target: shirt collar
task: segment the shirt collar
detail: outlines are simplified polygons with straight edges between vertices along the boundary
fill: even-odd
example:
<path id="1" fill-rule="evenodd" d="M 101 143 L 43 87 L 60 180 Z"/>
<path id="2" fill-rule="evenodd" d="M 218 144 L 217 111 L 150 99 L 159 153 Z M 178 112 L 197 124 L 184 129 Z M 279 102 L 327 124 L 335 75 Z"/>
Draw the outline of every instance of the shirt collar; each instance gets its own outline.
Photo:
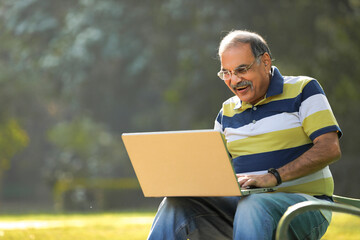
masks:
<path id="1" fill-rule="evenodd" d="M 272 65 L 271 73 L 271 77 L 269 86 L 266 94 L 265 97 L 266 98 L 273 96 L 278 95 L 283 93 L 284 80 L 283 77 L 277 67 L 273 66 Z M 235 105 L 234 109 L 239 109 L 243 105 L 241 100 L 237 97 L 237 102 Z M 252 106 L 244 101 L 244 106 L 247 105 Z"/>

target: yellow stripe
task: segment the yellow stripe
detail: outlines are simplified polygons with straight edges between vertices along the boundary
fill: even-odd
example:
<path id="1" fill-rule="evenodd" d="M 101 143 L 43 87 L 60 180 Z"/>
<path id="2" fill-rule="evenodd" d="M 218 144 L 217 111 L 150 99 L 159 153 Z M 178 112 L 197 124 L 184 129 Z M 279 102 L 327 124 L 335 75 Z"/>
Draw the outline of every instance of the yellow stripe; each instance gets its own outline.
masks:
<path id="1" fill-rule="evenodd" d="M 287 129 L 258 135 L 256 136 L 230 142 L 227 143 L 228 150 L 229 150 L 234 158 L 240 156 L 273 151 L 286 149 L 301 146 L 306 144 L 311 143 L 311 141 L 300 126 L 295 128 Z"/>
<path id="2" fill-rule="evenodd" d="M 333 178 L 329 176 L 329 178 L 320 179 L 318 180 L 302 184 L 286 187 L 279 187 L 277 191 L 281 192 L 298 193 L 303 193 L 311 195 L 322 195 L 333 196 L 334 186 Z"/>
<path id="3" fill-rule="evenodd" d="M 338 125 L 338 124 L 331 110 L 323 110 L 315 113 L 305 118 L 302 124 L 305 132 L 309 136 L 314 132 L 325 127 L 331 126 L 334 125 Z"/>
<path id="4" fill-rule="evenodd" d="M 281 100 L 293 98 L 297 97 L 302 91 L 303 89 L 312 79 L 308 78 L 310 79 L 302 79 L 294 83 L 289 84 L 285 83 L 284 86 L 283 90 L 283 94 L 282 94 L 267 98 L 264 104 L 272 101 L 276 101 Z"/>
<path id="5" fill-rule="evenodd" d="M 224 103 L 223 110 L 223 116 L 232 117 L 236 114 L 241 113 L 247 109 L 240 108 L 242 109 L 234 109 L 234 108 L 236 104 L 237 103 L 231 102 L 233 103 L 225 104 Z"/>

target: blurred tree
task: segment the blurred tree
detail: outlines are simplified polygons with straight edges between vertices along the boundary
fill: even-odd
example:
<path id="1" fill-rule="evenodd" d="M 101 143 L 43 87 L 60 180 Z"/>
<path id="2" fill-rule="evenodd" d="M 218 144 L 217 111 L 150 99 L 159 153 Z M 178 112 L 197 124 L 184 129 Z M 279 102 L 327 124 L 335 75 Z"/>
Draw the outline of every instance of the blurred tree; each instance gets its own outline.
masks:
<path id="1" fill-rule="evenodd" d="M 28 137 L 25 131 L 19 126 L 18 122 L 14 119 L 7 119 L 6 121 L 2 121 L 0 125 L 0 177 L 4 170 L 7 170 L 10 166 L 10 161 L 13 156 L 20 150 L 27 146 L 28 142 Z"/>
<path id="2" fill-rule="evenodd" d="M 27 146 L 28 142 L 28 137 L 27 133 L 23 130 L 16 119 L 8 119 L 0 121 L 0 197 L 2 192 L 2 184 L 3 172 L 10 168 L 10 162 L 13 156 L 25 147 Z"/>
<path id="3" fill-rule="evenodd" d="M 56 148 L 55 153 L 47 162 L 47 172 L 46 176 L 50 183 L 55 184 L 56 181 L 60 180 L 85 179 L 107 177 L 109 178 L 114 177 L 114 172 L 116 172 L 124 177 L 128 175 L 130 166 L 128 162 L 124 160 L 126 156 L 118 139 L 108 132 L 104 126 L 97 124 L 87 117 L 76 117 L 75 119 L 65 122 L 60 122 L 48 131 L 48 139 Z"/>

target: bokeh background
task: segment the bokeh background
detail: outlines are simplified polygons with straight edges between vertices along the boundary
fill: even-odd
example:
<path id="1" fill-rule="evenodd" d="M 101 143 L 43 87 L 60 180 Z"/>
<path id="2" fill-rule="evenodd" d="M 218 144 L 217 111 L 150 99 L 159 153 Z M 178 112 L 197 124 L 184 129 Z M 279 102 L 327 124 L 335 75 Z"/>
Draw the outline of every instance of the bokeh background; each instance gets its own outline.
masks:
<path id="1" fill-rule="evenodd" d="M 341 140 L 343 158 L 331 166 L 336 184 L 335 193 L 352 197 L 360 197 L 359 185 L 360 119 L 360 0 L 278 0 L 274 1 L 258 0 L 249 1 L 241 0 L 155 0 L 149 1 L 113 0 L 1 0 L 0 5 L 0 212 L 18 211 L 67 210 L 83 211 L 110 210 L 127 208 L 155 208 L 161 199 L 147 199 L 143 197 L 121 139 L 123 132 L 201 129 L 213 128 L 214 121 L 223 101 L 233 95 L 216 75 L 220 67 L 217 55 L 218 42 L 231 29 L 246 29 L 260 33 L 269 43 L 276 65 L 283 75 L 307 75 L 316 78 L 324 89 L 344 134 Z"/>

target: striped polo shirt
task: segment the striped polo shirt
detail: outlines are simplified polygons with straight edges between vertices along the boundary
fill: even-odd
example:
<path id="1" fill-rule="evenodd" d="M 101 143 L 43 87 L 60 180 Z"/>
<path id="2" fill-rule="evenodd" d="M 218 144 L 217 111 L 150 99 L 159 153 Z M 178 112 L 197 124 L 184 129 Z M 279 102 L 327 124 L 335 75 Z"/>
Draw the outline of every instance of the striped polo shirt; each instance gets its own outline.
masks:
<path id="1" fill-rule="evenodd" d="M 223 134 L 229 152 L 232 158 L 235 173 L 260 174 L 266 173 L 268 168 L 279 168 L 297 158 L 313 146 L 313 139 L 325 133 L 336 131 L 340 138 L 342 134 L 323 90 L 315 79 L 304 76 L 282 76 L 276 67 L 272 67 L 272 77 L 265 98 L 254 105 L 241 101 L 236 95 L 224 102 L 215 122 L 215 129 Z M 301 178 L 283 183 L 279 186 L 278 191 L 304 193 L 311 195 L 323 195 L 332 196 L 334 187 L 333 179 L 328 166 L 319 171 Z"/>

